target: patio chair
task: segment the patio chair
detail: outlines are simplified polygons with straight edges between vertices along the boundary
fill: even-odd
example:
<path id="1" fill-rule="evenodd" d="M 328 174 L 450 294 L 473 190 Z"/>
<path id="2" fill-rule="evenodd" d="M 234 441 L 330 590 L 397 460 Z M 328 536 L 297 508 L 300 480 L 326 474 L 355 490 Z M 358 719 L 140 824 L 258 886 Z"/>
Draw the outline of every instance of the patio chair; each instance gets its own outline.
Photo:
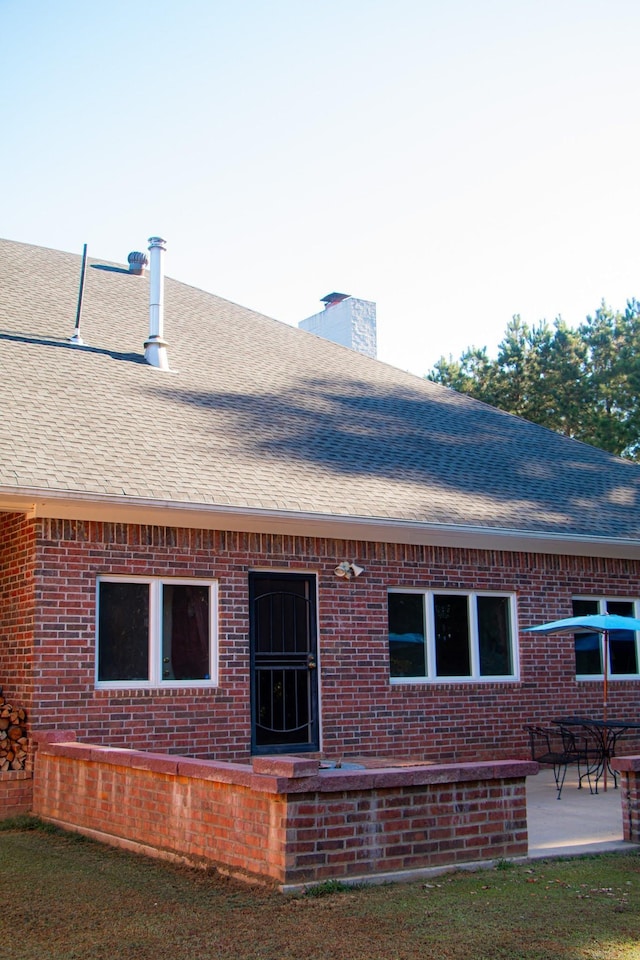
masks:
<path id="1" fill-rule="evenodd" d="M 617 789 L 617 773 L 609 768 L 610 757 L 606 733 L 586 723 L 577 728 L 574 726 L 570 729 L 579 748 L 580 758 L 578 762 L 579 770 L 579 787 L 583 786 L 581 781 L 586 777 L 592 794 L 598 794 L 598 782 L 603 776 L 606 765 L 614 780 L 614 785 Z M 570 732 L 561 723 L 560 728 L 566 734 Z M 581 766 L 585 767 L 585 772 L 581 773 Z"/>
<path id="2" fill-rule="evenodd" d="M 576 763 L 578 767 L 578 778 L 579 788 L 582 788 L 582 778 L 587 777 L 592 794 L 591 777 L 591 768 L 586 746 L 574 732 L 566 728 L 559 727 L 551 729 L 536 725 L 525 725 L 524 729 L 528 732 L 529 736 L 531 752 L 531 758 L 538 763 L 552 766 L 557 790 L 557 799 L 560 799 L 566 775 L 567 768 L 570 763 Z M 583 765 L 586 772 L 581 773 Z"/>

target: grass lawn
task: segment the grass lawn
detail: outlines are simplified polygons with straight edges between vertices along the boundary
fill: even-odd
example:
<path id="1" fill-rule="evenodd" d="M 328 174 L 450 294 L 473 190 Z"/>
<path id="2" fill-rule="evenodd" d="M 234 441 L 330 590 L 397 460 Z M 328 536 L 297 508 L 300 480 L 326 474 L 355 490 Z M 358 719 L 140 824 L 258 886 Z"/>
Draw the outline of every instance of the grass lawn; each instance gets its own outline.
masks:
<path id="1" fill-rule="evenodd" d="M 226 958 L 232 960 L 408 960 L 423 958 L 446 960 L 640 960 L 640 853 L 634 852 L 516 866 L 504 863 L 491 870 L 440 875 L 424 882 L 351 888 L 330 883 L 297 898 L 227 880 L 214 873 L 187 869 L 125 853 L 69 834 L 40 828 L 32 820 L 0 824 L 0 875 L 4 883 L 0 914 L 0 950 L 10 960 L 192 960 Z"/>

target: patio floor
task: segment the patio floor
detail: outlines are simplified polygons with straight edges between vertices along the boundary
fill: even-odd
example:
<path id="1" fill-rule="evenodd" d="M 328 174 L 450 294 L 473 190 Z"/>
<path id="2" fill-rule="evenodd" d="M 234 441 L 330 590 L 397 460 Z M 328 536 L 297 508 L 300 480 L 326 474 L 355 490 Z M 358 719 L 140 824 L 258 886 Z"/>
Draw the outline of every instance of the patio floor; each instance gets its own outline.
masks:
<path id="1" fill-rule="evenodd" d="M 569 768 L 561 796 L 558 801 L 552 769 L 543 767 L 538 775 L 527 778 L 527 808 L 529 839 L 529 857 L 538 858 L 550 856 L 575 855 L 616 850 L 628 850 L 637 846 L 623 841 L 620 789 L 614 789 L 610 780 L 606 794 L 600 782 L 598 795 L 592 795 L 586 785 L 579 791 L 576 769 Z"/>

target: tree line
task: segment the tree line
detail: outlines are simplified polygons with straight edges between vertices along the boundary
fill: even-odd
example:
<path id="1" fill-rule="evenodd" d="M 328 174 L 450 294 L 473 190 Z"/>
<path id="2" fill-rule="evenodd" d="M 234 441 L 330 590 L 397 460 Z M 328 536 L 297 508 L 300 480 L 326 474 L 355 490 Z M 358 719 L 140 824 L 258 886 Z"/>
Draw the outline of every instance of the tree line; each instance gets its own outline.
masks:
<path id="1" fill-rule="evenodd" d="M 556 431 L 635 461 L 640 461 L 640 302 L 631 299 L 623 312 L 614 312 L 604 302 L 596 312 L 577 327 L 571 328 L 559 317 L 550 325 L 546 320 L 530 326 L 516 314 L 508 324 L 495 359 L 488 357 L 487 348 L 468 347 L 458 359 L 441 357 L 427 376 L 431 380 Z"/>

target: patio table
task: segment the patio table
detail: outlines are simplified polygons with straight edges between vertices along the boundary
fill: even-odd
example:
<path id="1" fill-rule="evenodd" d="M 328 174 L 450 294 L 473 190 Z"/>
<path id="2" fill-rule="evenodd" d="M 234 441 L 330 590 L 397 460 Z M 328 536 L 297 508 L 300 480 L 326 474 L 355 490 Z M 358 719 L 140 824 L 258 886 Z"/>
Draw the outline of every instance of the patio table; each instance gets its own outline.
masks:
<path id="1" fill-rule="evenodd" d="M 589 773 L 595 776 L 595 793 L 598 793 L 598 781 L 602 778 L 604 782 L 604 790 L 607 791 L 607 773 L 611 773 L 614 783 L 614 788 L 617 789 L 617 773 L 611 768 L 610 763 L 615 754 L 617 741 L 628 731 L 635 729 L 640 731 L 640 721 L 617 719 L 602 720 L 584 716 L 568 716 L 554 719 L 553 723 L 562 727 L 580 727 L 590 734 L 593 742 L 596 746 L 597 754 L 595 758 L 595 765 L 590 769 Z"/>

